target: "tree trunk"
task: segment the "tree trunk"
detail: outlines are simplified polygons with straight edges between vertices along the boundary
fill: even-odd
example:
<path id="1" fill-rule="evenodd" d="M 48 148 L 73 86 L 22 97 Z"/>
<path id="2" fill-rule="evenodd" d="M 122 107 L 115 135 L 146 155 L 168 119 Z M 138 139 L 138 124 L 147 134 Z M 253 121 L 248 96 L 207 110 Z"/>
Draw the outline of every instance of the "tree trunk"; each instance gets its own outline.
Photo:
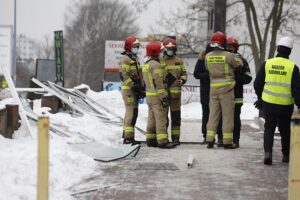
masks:
<path id="1" fill-rule="evenodd" d="M 224 33 L 226 33 L 226 12 L 227 6 L 226 8 L 227 1 L 225 0 L 215 0 L 215 10 L 214 27 L 214 32 L 220 31 Z"/>

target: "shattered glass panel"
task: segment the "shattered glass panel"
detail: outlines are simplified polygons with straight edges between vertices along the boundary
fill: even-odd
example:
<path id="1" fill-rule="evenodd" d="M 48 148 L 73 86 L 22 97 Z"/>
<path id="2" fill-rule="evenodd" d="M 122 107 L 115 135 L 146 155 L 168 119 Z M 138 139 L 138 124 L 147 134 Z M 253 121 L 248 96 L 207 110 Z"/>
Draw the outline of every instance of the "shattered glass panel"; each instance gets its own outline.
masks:
<path id="1" fill-rule="evenodd" d="M 81 152 L 86 154 L 86 155 L 90 156 L 95 160 L 104 162 L 108 162 L 125 158 L 130 155 L 134 156 L 138 153 L 140 146 L 138 145 L 124 145 L 124 144 L 116 146 L 111 146 L 94 141 L 94 142 L 83 144 L 70 144 L 70 145 L 73 149 Z"/>
<path id="2" fill-rule="evenodd" d="M 65 88 L 59 86 L 53 83 L 48 81 L 49 84 L 51 88 L 68 99 L 81 108 L 87 112 L 90 112 L 98 114 L 103 115 L 103 113 L 101 113 L 92 107 L 81 97 L 74 93 L 65 89 Z"/>

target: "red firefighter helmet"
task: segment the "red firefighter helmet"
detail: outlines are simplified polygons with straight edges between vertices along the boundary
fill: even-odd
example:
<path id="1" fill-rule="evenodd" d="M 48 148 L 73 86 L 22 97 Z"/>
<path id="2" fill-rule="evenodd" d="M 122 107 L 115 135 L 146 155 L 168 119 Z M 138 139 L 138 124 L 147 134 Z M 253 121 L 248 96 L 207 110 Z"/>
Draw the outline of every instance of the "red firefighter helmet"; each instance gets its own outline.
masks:
<path id="1" fill-rule="evenodd" d="M 217 33 L 216 31 L 213 35 L 212 33 L 210 44 L 211 42 L 211 46 L 215 47 L 214 46 L 224 47 L 226 44 L 226 35 L 223 33 L 219 31 Z"/>
<path id="2" fill-rule="evenodd" d="M 165 47 L 158 42 L 150 42 L 146 47 L 146 56 L 156 58 L 158 58 L 161 51 L 161 50 L 165 49 L 163 48 Z"/>
<path id="3" fill-rule="evenodd" d="M 164 47 L 170 49 L 168 48 L 172 49 L 175 49 L 177 45 L 175 40 L 171 38 L 167 38 L 163 41 L 163 45 Z"/>
<path id="4" fill-rule="evenodd" d="M 231 35 L 227 38 L 227 45 L 233 45 L 235 47 L 235 51 L 238 51 L 239 45 L 238 41 Z"/>
<path id="5" fill-rule="evenodd" d="M 139 41 L 136 37 L 132 36 L 129 37 L 125 39 L 124 49 L 127 51 L 131 52 L 132 47 L 135 47 L 140 45 Z"/>

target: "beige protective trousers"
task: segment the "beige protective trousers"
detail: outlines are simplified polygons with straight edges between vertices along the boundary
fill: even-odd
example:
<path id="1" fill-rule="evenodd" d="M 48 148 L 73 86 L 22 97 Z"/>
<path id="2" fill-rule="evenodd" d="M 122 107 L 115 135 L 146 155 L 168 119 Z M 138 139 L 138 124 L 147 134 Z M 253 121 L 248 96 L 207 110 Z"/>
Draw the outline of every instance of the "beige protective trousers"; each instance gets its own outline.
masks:
<path id="1" fill-rule="evenodd" d="M 146 134 L 147 140 L 157 139 L 158 146 L 169 142 L 168 138 L 167 129 L 167 108 L 162 108 L 158 96 L 147 96 L 148 111 L 147 132 L 147 136 Z"/>
<path id="2" fill-rule="evenodd" d="M 209 119 L 207 126 L 207 138 L 206 138 L 208 142 L 213 142 L 214 140 L 218 124 L 221 116 L 222 116 L 222 124 L 223 140 L 223 144 L 232 144 L 233 135 L 234 121 L 234 105 L 235 107 L 234 98 L 234 90 L 232 89 L 227 92 L 218 94 L 216 94 L 211 91 L 210 94 L 210 101 L 209 106 L 210 110 Z"/>
<path id="3" fill-rule="evenodd" d="M 123 130 L 123 135 L 125 139 L 134 139 L 135 126 L 138 115 L 138 100 L 131 90 L 130 89 L 128 90 L 122 90 L 122 96 L 125 106 L 125 112 Z"/>

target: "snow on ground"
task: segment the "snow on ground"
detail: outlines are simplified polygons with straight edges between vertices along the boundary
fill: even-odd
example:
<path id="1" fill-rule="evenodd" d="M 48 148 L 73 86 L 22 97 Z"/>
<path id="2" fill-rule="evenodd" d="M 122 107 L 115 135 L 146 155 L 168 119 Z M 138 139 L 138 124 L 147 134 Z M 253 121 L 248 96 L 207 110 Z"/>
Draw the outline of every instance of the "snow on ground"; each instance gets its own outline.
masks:
<path id="1" fill-rule="evenodd" d="M 0 135 L 0 200 L 15 199 L 30 200 L 36 198 L 37 166 L 37 141 L 28 136 L 23 125 L 14 134 L 12 140 L 4 138 Z M 55 200 L 64 199 L 74 199 L 69 195 L 72 193 L 71 188 L 83 179 L 93 175 L 100 163 L 81 153 L 73 151 L 67 143 L 77 141 L 72 139 L 66 140 L 51 133 L 50 148 L 50 199 Z M 101 143 L 108 145 L 121 144 L 122 125 L 116 125 L 105 123 L 97 118 L 89 115 L 79 116 L 72 116 L 68 113 L 62 113 L 52 114 L 48 113 L 51 122 L 57 124 L 61 128 L 75 135 L 79 132 L 90 138 L 94 139 Z M 99 93 L 89 90 L 87 95 L 92 98 L 118 116 L 123 117 L 124 113 L 124 107 L 121 95 L 119 91 L 101 92 Z M 198 121 L 202 118 L 201 103 L 191 103 L 182 106 L 182 120 L 194 120 Z M 136 124 L 145 131 L 147 120 L 147 104 L 139 104 L 139 116 Z M 257 113 L 253 105 L 249 104 L 244 104 L 241 115 L 242 119 L 249 120 L 253 120 Z M 0 107 L 14 101 L 11 99 L 6 99 L 0 102 Z M 137 139 L 144 139 L 145 135 L 139 134 Z M 37 128 L 33 127 L 34 134 L 37 134 Z M 102 174 L 98 170 L 97 175 Z M 110 119 L 116 120 L 114 117 Z"/>
<path id="2" fill-rule="evenodd" d="M 89 90 L 87 95 L 92 98 L 103 104 L 115 113 L 123 117 L 124 113 L 124 106 L 121 93 L 118 91 L 106 91 L 98 93 L 93 91 Z M 182 120 L 196 120 L 198 121 L 202 119 L 202 110 L 200 102 L 193 102 L 188 104 L 182 105 L 181 116 Z M 242 107 L 241 115 L 241 119 L 244 120 L 254 120 L 255 117 L 258 116 L 258 111 L 254 106 L 252 103 L 244 103 Z M 142 127 L 146 127 L 147 113 L 148 111 L 147 104 L 140 104 L 139 107 L 139 114 L 137 124 Z"/>

